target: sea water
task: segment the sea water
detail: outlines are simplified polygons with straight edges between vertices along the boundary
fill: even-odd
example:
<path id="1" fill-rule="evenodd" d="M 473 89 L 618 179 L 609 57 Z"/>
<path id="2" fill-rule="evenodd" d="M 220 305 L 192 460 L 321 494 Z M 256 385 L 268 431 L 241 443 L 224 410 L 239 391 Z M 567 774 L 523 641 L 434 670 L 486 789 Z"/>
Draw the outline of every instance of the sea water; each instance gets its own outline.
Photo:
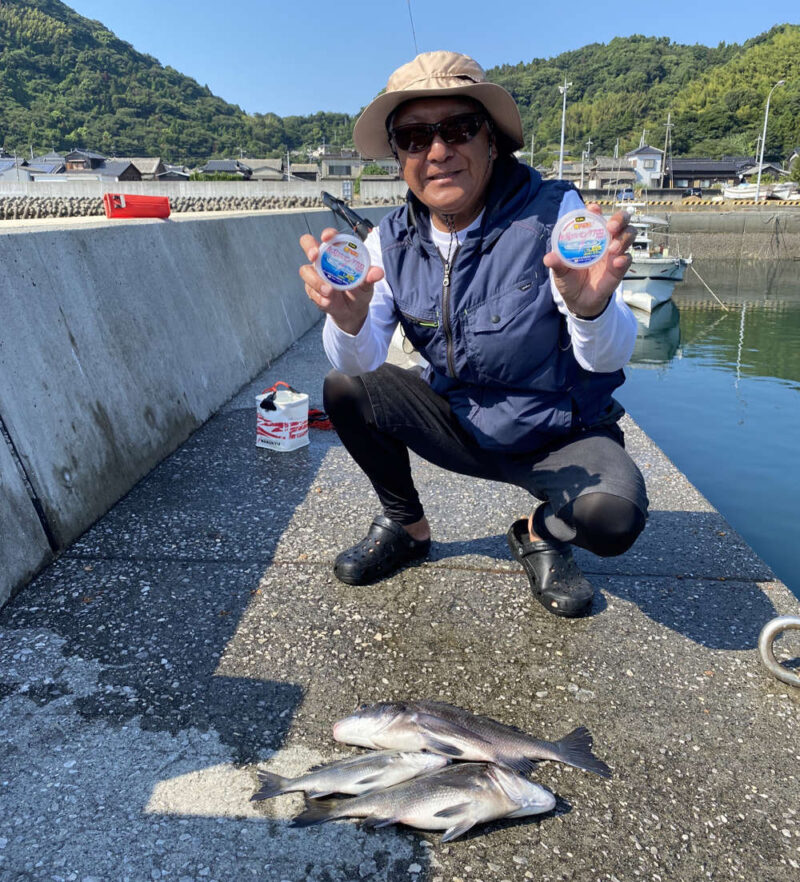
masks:
<path id="1" fill-rule="evenodd" d="M 696 268 L 729 309 L 720 307 L 690 270 L 674 292 L 673 299 L 650 316 L 648 329 L 640 313 L 640 334 L 623 386 L 615 393 L 632 417 L 768 564 L 793 593 L 800 598 L 800 261 L 719 262 L 697 261 Z"/>

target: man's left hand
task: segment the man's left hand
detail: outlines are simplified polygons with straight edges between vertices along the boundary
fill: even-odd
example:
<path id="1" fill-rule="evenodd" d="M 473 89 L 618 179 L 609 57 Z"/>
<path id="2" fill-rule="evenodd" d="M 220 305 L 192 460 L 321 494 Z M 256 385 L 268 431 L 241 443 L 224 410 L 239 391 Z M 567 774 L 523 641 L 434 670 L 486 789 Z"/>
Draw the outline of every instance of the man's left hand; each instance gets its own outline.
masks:
<path id="1" fill-rule="evenodd" d="M 611 239 L 603 257 L 587 268 L 573 268 L 563 263 L 556 252 L 551 251 L 544 258 L 544 264 L 552 271 L 554 282 L 571 313 L 582 318 L 593 318 L 602 313 L 631 264 L 632 257 L 627 253 L 633 243 L 636 233 L 629 225 L 629 215 L 624 211 L 619 211 L 608 219 L 607 228 Z M 587 205 L 587 211 L 600 215 L 602 211 L 599 205 L 592 203 Z"/>

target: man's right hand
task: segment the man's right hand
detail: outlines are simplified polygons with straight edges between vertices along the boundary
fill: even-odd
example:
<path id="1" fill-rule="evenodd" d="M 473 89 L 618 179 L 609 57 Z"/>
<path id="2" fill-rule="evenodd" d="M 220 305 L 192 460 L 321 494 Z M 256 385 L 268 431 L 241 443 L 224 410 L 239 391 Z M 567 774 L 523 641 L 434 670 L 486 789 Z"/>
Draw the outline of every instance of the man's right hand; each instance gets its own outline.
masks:
<path id="1" fill-rule="evenodd" d="M 340 329 L 354 336 L 360 331 L 366 319 L 373 293 L 374 284 L 385 276 L 381 267 L 371 266 L 362 284 L 352 289 L 342 290 L 335 288 L 321 278 L 313 265 L 319 255 L 320 244 L 309 233 L 300 237 L 299 244 L 305 253 L 309 263 L 300 267 L 299 274 L 304 282 L 307 295 L 322 311 L 329 315 Z M 321 234 L 321 242 L 327 242 L 340 231 L 327 227 Z"/>

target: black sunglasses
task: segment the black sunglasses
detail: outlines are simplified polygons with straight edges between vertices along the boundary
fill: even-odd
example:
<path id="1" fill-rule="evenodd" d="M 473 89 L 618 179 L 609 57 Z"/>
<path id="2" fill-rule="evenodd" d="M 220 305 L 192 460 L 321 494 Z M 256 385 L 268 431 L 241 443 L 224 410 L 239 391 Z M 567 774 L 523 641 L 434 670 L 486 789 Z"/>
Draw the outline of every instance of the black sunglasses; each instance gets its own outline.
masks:
<path id="1" fill-rule="evenodd" d="M 428 149 L 437 133 L 445 143 L 450 145 L 467 143 L 477 135 L 486 119 L 485 114 L 479 112 L 456 115 L 432 124 L 416 123 L 392 128 L 389 133 L 391 140 L 396 147 L 405 152 L 416 153 Z"/>

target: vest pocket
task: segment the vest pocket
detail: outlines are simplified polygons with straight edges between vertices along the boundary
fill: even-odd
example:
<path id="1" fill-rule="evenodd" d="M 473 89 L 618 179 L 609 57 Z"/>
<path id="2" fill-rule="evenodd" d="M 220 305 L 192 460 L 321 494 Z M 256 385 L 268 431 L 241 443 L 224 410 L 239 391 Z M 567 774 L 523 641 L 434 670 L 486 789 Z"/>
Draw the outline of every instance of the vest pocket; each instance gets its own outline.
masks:
<path id="1" fill-rule="evenodd" d="M 547 301 L 541 296 L 538 288 L 521 283 L 513 289 L 466 311 L 468 359 L 480 382 L 499 384 L 516 388 L 532 388 L 550 391 L 559 387 L 556 351 L 560 329 L 560 316 L 551 300 Z"/>
<path id="2" fill-rule="evenodd" d="M 439 318 L 436 311 L 417 311 L 421 314 L 413 315 L 398 307 L 399 318 L 405 335 L 415 349 L 422 351 L 432 343 L 439 330 Z"/>

